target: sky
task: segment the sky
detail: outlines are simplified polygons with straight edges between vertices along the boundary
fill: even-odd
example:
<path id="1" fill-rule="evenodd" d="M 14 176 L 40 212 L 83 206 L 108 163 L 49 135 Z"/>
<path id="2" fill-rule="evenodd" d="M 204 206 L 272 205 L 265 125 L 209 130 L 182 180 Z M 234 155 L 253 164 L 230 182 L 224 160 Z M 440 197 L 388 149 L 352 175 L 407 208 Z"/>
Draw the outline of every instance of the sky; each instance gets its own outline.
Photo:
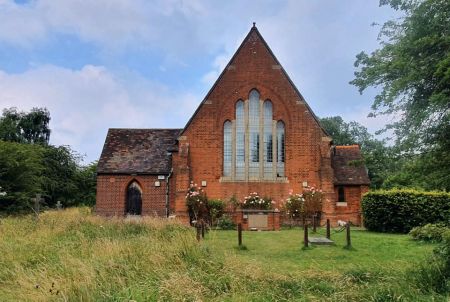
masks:
<path id="1" fill-rule="evenodd" d="M 386 122 L 386 118 L 367 118 L 376 91 L 370 90 L 361 96 L 356 88 L 348 83 L 353 79 L 355 55 L 362 51 L 371 52 L 379 46 L 377 38 L 380 27 L 371 25 L 395 18 L 397 13 L 388 7 L 379 7 L 378 0 L 336 0 L 250 1 L 238 0 L 216 1 L 184 0 L 56 0 L 0 0 L 0 108 L 16 107 L 21 110 L 27 111 L 34 107 L 46 107 L 51 112 L 51 145 L 69 145 L 83 156 L 85 164 L 99 158 L 108 128 L 183 128 L 255 22 L 260 32 L 315 113 L 320 117 L 340 115 L 347 121 L 357 121 L 373 132 L 381 128 Z"/>

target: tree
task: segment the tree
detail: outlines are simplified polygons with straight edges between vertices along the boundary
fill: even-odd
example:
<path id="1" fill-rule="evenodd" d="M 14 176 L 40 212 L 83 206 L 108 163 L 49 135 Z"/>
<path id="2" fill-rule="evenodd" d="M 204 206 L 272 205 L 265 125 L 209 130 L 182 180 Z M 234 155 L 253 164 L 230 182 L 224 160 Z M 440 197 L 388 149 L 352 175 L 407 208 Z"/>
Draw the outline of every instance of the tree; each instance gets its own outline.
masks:
<path id="1" fill-rule="evenodd" d="M 77 183 L 78 163 L 80 159 L 79 155 L 77 154 L 67 146 L 61 146 L 57 147 L 49 145 L 44 148 L 42 160 L 44 167 L 43 173 L 42 190 L 49 205 L 52 206 L 56 204 L 58 200 L 62 201 L 65 206 L 77 204 L 75 197 L 78 191 Z"/>
<path id="2" fill-rule="evenodd" d="M 433 172 L 433 182 L 423 179 L 429 188 L 450 190 L 449 176 L 450 172 L 450 0 L 381 0 L 379 5 L 388 5 L 404 14 L 403 18 L 388 21 L 382 26 L 380 34 L 380 48 L 369 54 L 362 52 L 357 55 L 355 78 L 350 83 L 356 86 L 361 93 L 369 87 L 381 88 L 373 103 L 371 116 L 376 116 L 380 114 L 394 114 L 397 119 L 385 128 L 394 130 L 396 146 L 403 157 L 409 157 L 421 164 L 415 167 Z"/>
<path id="3" fill-rule="evenodd" d="M 5 193 L 0 195 L 0 211 L 13 212 L 23 212 L 31 210 L 31 198 L 34 194 L 42 192 L 41 188 L 42 182 L 41 174 L 44 169 L 42 162 L 43 147 L 38 145 L 21 144 L 12 142 L 6 142 L 0 141 L 0 183 L 1 191 Z"/>
<path id="4" fill-rule="evenodd" d="M 83 204 L 91 206 L 95 205 L 96 197 L 96 177 L 97 163 L 96 161 L 84 166 L 80 166 L 78 167 L 75 179 L 77 190 L 75 197 L 75 199 L 79 204 Z"/>
<path id="5" fill-rule="evenodd" d="M 49 123 L 50 121 L 50 112 L 45 108 L 34 108 L 28 113 L 18 111 L 17 108 L 3 109 L 3 114 L 0 118 L 0 140 L 22 143 L 39 144 L 47 145 L 49 143 L 50 135 Z"/>

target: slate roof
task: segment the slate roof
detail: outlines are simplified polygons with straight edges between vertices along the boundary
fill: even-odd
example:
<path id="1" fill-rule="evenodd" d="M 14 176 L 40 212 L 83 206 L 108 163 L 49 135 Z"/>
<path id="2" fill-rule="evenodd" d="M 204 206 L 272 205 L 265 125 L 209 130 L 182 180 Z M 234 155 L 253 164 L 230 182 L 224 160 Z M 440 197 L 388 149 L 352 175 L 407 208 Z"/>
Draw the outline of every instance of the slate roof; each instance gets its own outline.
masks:
<path id="1" fill-rule="evenodd" d="M 335 146 L 335 148 L 332 157 L 332 164 L 334 171 L 334 183 L 338 185 L 366 185 L 370 184 L 370 182 L 365 165 L 364 165 L 362 156 L 358 145 L 350 145 L 348 146 Z"/>
<path id="2" fill-rule="evenodd" d="M 166 153 L 177 151 L 177 139 L 182 129 L 109 129 L 107 135 L 100 159 L 98 163 L 97 173 L 106 174 L 169 174 L 171 167 L 170 157 Z"/>

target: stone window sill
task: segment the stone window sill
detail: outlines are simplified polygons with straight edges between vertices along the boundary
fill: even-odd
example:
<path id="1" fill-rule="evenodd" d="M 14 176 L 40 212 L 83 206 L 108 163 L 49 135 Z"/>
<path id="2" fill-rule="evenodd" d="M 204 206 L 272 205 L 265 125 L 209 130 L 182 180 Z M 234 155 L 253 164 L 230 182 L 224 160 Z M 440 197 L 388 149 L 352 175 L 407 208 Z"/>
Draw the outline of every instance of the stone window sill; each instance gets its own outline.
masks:
<path id="1" fill-rule="evenodd" d="M 337 201 L 336 206 L 341 207 L 346 207 L 347 206 L 347 202 L 338 202 Z"/>
<path id="2" fill-rule="evenodd" d="M 289 183 L 287 177 L 279 177 L 275 179 L 255 179 L 241 180 L 237 180 L 230 177 L 221 177 L 219 181 L 219 182 L 224 183 L 243 183 L 247 182 L 264 183 Z"/>

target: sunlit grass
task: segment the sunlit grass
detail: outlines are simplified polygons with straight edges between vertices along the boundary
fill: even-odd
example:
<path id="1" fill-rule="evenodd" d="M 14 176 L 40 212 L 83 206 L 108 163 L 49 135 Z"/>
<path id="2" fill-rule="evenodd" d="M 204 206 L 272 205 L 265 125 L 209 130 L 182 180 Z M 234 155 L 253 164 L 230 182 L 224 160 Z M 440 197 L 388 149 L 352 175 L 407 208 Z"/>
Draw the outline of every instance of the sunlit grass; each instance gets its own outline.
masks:
<path id="1" fill-rule="evenodd" d="M 193 229 L 184 226 L 173 220 L 146 218 L 136 221 L 103 218 L 92 215 L 89 208 L 75 208 L 62 211 L 44 212 L 37 223 L 32 216 L 3 218 L 0 223 L 0 301 L 244 301 L 446 301 L 445 297 L 420 293 L 416 287 L 405 280 L 405 271 L 431 252 L 433 245 L 419 244 L 410 240 L 407 236 L 370 233 L 361 230 L 352 232 L 354 250 L 344 250 L 344 233 L 332 234 L 337 245 L 315 247 L 308 250 L 301 250 L 302 233 L 300 229 L 286 230 L 279 232 L 244 232 L 244 243 L 247 249 L 237 249 L 237 234 L 233 231 L 210 231 L 203 242 L 197 243 Z"/>

